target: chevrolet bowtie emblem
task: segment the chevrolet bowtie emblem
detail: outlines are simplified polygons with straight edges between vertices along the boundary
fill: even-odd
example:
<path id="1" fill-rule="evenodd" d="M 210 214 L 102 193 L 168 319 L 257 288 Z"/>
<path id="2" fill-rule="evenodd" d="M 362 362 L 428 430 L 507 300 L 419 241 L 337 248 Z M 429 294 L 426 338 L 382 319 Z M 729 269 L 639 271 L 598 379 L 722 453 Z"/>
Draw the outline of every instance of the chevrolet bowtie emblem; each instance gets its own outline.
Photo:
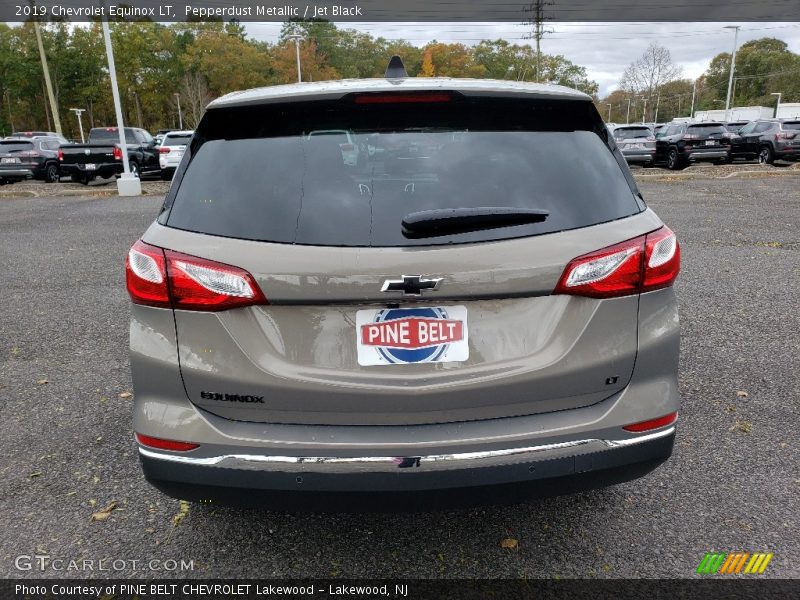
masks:
<path id="1" fill-rule="evenodd" d="M 421 296 L 423 291 L 433 291 L 438 289 L 442 278 L 426 278 L 416 275 L 403 275 L 401 279 L 391 280 L 386 280 L 381 289 L 382 292 L 402 292 L 404 296 Z"/>

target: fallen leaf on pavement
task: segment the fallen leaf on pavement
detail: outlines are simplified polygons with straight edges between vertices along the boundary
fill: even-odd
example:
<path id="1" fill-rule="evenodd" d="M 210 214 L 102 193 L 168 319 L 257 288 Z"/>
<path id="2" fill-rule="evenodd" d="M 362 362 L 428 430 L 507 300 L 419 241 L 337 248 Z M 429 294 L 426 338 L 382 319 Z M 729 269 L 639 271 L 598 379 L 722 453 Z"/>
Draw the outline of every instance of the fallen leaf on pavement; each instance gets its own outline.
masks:
<path id="1" fill-rule="evenodd" d="M 37 380 L 36 384 L 38 385 L 42 385 L 47 384 L 49 383 L 47 379 L 39 379 L 41 380 Z"/>
<path id="2" fill-rule="evenodd" d="M 506 538 L 501 541 L 501 547 L 506 549 L 510 549 L 517 550 L 518 548 L 518 540 L 513 538 Z"/>
<path id="3" fill-rule="evenodd" d="M 132 397 L 132 393 L 128 392 L 123 392 L 119 394 L 118 393 L 118 397 L 124 399 L 130 398 Z"/>
<path id="4" fill-rule="evenodd" d="M 118 501 L 111 501 L 106 507 L 99 511 L 92 514 L 90 519 L 93 521 L 103 521 L 107 519 L 116 508 L 118 508 Z"/>
<path id="5" fill-rule="evenodd" d="M 177 527 L 185 518 L 189 513 L 189 503 L 186 501 L 180 500 L 179 510 L 177 514 L 173 516 L 172 523 L 173 523 L 173 527 Z"/>
<path id="6" fill-rule="evenodd" d="M 739 391 L 736 392 L 737 397 L 747 398 L 749 396 L 748 392 L 739 390 L 741 391 Z"/>

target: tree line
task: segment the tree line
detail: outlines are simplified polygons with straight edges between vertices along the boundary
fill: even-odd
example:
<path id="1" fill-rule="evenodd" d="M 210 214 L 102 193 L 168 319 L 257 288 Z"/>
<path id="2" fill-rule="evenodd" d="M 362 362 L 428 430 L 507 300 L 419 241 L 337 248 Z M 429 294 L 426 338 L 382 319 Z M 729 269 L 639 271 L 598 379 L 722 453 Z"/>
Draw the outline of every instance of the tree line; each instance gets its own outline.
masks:
<path id="1" fill-rule="evenodd" d="M 720 53 L 712 59 L 706 71 L 695 81 L 683 77 L 680 67 L 673 63 L 668 49 L 653 42 L 641 56 L 631 63 L 622 75 L 619 88 L 602 99 L 596 99 L 597 108 L 606 120 L 617 123 L 636 122 L 667 122 L 676 117 L 687 117 L 697 110 L 724 109 L 728 91 L 731 59 L 731 53 Z M 763 38 L 743 43 L 737 51 L 730 106 L 758 106 L 775 107 L 778 100 L 774 94 L 781 93 L 781 102 L 800 102 L 800 54 L 792 53 L 785 42 L 774 38 Z"/>
<path id="2" fill-rule="evenodd" d="M 401 55 L 410 76 L 437 76 L 535 80 L 536 52 L 528 45 L 516 45 L 503 40 L 485 40 L 473 46 L 433 41 L 420 48 L 405 41 L 389 40 L 322 21 L 286 22 L 276 44 L 252 39 L 239 23 L 189 22 L 166 25 L 144 21 L 110 24 L 123 112 L 126 124 L 154 130 L 178 127 L 178 106 L 180 102 L 184 128 L 195 127 L 208 101 L 234 90 L 297 82 L 295 43 L 289 36 L 298 32 L 301 36 L 300 55 L 304 82 L 346 78 L 382 77 L 391 55 Z M 116 124 L 100 23 L 76 25 L 56 23 L 41 26 L 43 41 L 62 126 L 67 137 L 79 138 L 78 123 L 70 108 L 84 108 L 84 128 Z M 12 27 L 0 23 L 0 133 L 53 128 L 33 23 Z M 599 86 L 587 77 L 586 69 L 559 55 L 541 55 L 539 73 L 540 81 L 562 84 L 596 95 Z"/>

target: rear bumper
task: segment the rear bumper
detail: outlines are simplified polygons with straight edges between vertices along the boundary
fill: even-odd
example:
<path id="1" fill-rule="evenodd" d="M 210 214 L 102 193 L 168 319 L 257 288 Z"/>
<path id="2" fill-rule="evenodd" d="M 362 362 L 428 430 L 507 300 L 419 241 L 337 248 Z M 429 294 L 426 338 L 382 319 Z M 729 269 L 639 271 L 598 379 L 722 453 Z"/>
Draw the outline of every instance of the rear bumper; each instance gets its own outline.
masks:
<path id="1" fill-rule="evenodd" d="M 102 178 L 107 178 L 113 175 L 124 172 L 122 163 L 97 163 L 95 169 L 86 169 L 85 165 L 72 163 L 68 164 L 60 163 L 60 174 L 69 175 L 77 174 L 89 176 L 98 176 Z"/>
<path id="2" fill-rule="evenodd" d="M 687 159 L 692 162 L 711 160 L 716 160 L 729 157 L 730 153 L 728 149 L 720 149 L 707 151 L 706 150 L 687 152 L 684 153 Z"/>
<path id="3" fill-rule="evenodd" d="M 150 483 L 173 497 L 198 501 L 255 505 L 278 509 L 309 508 L 327 510 L 390 508 L 418 509 L 436 506 L 468 505 L 516 501 L 531 497 L 564 494 L 627 481 L 641 476 L 654 469 L 671 455 L 675 434 L 675 425 L 656 432 L 618 440 L 587 439 L 555 444 L 469 453 L 396 457 L 293 457 L 247 454 L 230 454 L 198 458 L 141 448 L 139 452 L 145 476 Z"/>
<path id="4" fill-rule="evenodd" d="M 621 152 L 628 163 L 642 163 L 653 162 L 655 154 L 655 150 L 633 150 L 631 151 L 625 150 Z"/>
<path id="5" fill-rule="evenodd" d="M 4 179 L 13 180 L 17 181 L 18 180 L 28 179 L 33 177 L 33 170 L 26 168 L 0 168 L 0 178 Z"/>

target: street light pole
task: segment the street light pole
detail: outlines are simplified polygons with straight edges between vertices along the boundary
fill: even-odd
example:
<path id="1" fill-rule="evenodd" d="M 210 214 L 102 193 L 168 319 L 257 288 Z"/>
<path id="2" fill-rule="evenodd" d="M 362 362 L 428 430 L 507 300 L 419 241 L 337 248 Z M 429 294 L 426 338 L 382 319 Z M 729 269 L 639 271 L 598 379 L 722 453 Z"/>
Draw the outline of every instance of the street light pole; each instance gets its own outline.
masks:
<path id="1" fill-rule="evenodd" d="M 136 196 L 141 195 L 141 184 L 139 178 L 130 172 L 126 139 L 115 65 L 108 22 L 107 17 L 101 19 L 104 40 L 107 57 L 118 130 L 123 166 L 123 173 L 117 181 L 118 192 L 119 196 Z"/>
<path id="2" fill-rule="evenodd" d="M 730 105 L 732 90 L 735 65 L 736 52 L 737 50 L 738 34 L 740 26 L 725 26 L 726 29 L 734 29 L 735 33 L 734 38 L 734 44 L 731 58 L 729 78 L 728 88 L 726 102 L 726 121 L 730 121 Z"/>
<path id="3" fill-rule="evenodd" d="M 642 124 L 646 123 L 645 122 L 646 114 L 646 107 L 648 99 L 649 98 L 643 97 L 644 108 L 643 109 Z"/>
<path id="4" fill-rule="evenodd" d="M 692 118 L 694 117 L 694 108 L 695 100 L 696 86 L 697 80 L 694 80 L 693 85 L 691 104 L 689 117 Z"/>
<path id="5" fill-rule="evenodd" d="M 657 100 L 654 117 L 654 126 L 658 121 L 658 113 L 660 102 L 660 91 L 657 96 Z"/>
<path id="6" fill-rule="evenodd" d="M 173 93 L 176 98 L 178 111 L 179 123 L 179 130 L 183 130 L 182 118 L 182 114 L 180 102 L 180 94 L 178 93 Z"/>
<path id="7" fill-rule="evenodd" d="M 79 108 L 70 108 L 70 110 L 76 114 L 78 120 L 80 133 L 81 137 L 81 143 L 83 144 L 85 143 L 84 134 L 82 126 L 82 113 L 86 110 Z"/>
<path id="8" fill-rule="evenodd" d="M 772 93 L 769 95 L 776 95 L 777 97 L 777 102 L 775 112 L 774 114 L 775 118 L 778 118 L 778 111 L 780 107 L 781 101 L 782 93 Z"/>
<path id="9" fill-rule="evenodd" d="M 611 122 L 611 116 L 612 104 L 609 103 L 607 104 L 608 108 L 608 122 Z"/>
<path id="10" fill-rule="evenodd" d="M 629 119 L 630 115 L 631 99 L 631 98 L 629 95 L 628 102 L 626 117 L 626 125 L 630 123 Z"/>
<path id="11" fill-rule="evenodd" d="M 302 81 L 301 73 L 300 52 L 300 41 L 303 37 L 299 34 L 294 34 L 287 36 L 287 39 L 295 40 L 296 52 L 297 74 L 298 79 L 298 83 Z"/>

